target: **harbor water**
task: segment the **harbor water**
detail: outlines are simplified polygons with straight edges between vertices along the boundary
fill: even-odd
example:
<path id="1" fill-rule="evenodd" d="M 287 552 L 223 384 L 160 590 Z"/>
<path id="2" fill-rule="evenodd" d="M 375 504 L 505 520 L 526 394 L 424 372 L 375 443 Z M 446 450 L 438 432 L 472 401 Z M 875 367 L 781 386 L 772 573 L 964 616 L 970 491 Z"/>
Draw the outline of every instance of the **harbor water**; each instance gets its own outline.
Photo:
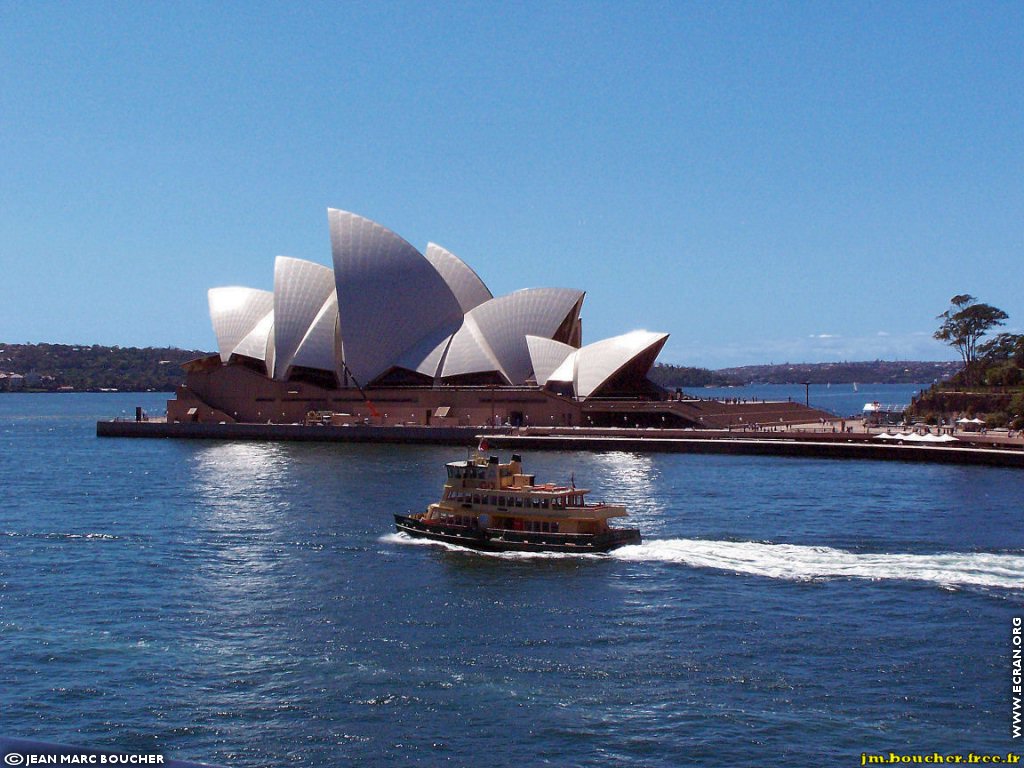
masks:
<path id="1" fill-rule="evenodd" d="M 687 394 L 696 397 L 715 399 L 734 398 L 742 400 L 754 398 L 761 400 L 807 403 L 812 407 L 821 409 L 841 417 L 862 416 L 864 404 L 877 402 L 884 406 L 908 406 L 916 395 L 929 386 L 920 384 L 814 384 L 807 387 L 801 384 L 751 385 L 740 387 L 709 387 L 686 389 Z"/>
<path id="2" fill-rule="evenodd" d="M 0 734 L 237 766 L 620 766 L 861 765 L 863 754 L 1021 753 L 1011 734 L 1012 620 L 1024 616 L 1024 471 L 1006 469 L 888 462 L 708 455 L 568 452 L 527 454 L 524 463 L 540 481 L 576 481 L 596 498 L 625 501 L 646 541 L 603 556 L 486 555 L 412 541 L 393 533 L 392 513 L 421 509 L 441 493 L 445 461 L 466 456 L 448 447 L 97 439 L 94 421 L 144 408 L 159 413 L 166 395 L 2 395 L 0 405 Z"/>

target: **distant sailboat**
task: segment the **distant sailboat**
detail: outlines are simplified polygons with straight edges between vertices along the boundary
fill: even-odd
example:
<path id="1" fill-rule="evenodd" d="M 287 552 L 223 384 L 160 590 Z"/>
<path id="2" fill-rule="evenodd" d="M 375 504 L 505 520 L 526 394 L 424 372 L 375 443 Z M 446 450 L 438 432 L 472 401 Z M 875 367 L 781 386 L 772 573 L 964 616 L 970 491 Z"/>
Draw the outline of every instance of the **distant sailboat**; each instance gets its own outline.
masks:
<path id="1" fill-rule="evenodd" d="M 858 391 L 858 386 L 856 382 L 853 382 L 853 391 L 856 392 Z"/>

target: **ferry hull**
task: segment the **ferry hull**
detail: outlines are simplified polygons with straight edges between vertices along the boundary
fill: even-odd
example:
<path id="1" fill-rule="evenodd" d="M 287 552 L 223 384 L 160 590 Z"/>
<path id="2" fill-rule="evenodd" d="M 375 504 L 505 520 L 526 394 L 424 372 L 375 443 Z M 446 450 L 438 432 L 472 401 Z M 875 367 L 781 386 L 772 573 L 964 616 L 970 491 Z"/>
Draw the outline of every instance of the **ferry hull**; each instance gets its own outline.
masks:
<path id="1" fill-rule="evenodd" d="M 625 528 L 613 528 L 599 534 L 573 534 L 543 533 L 494 529 L 481 529 L 441 524 L 428 524 L 410 516 L 394 515 L 397 530 L 413 537 L 432 540 L 483 551 L 504 552 L 528 552 L 585 553 L 606 552 L 619 547 L 642 543 L 639 529 Z"/>

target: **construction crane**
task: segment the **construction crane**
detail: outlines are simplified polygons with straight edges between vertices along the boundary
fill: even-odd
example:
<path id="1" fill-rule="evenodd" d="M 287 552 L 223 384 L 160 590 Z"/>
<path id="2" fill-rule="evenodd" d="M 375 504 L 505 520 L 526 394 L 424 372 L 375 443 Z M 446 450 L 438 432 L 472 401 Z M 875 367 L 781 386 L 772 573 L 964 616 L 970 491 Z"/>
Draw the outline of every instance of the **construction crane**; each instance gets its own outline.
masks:
<path id="1" fill-rule="evenodd" d="M 342 359 L 341 364 L 345 372 L 346 378 L 352 380 L 369 409 L 371 416 L 376 419 L 380 419 L 380 414 L 375 407 L 372 402 L 366 394 L 364 390 L 343 360 Z"/>

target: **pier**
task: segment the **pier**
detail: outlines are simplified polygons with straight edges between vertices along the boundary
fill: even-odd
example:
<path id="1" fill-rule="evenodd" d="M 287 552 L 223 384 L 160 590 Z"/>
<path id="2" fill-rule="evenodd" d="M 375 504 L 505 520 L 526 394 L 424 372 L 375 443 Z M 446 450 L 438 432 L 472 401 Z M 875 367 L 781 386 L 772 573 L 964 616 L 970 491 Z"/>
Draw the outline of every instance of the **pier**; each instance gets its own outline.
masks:
<path id="1" fill-rule="evenodd" d="M 508 450 L 619 451 L 785 456 L 836 459 L 889 460 L 1024 468 L 1024 439 L 968 432 L 960 434 L 957 441 L 946 444 L 919 443 L 878 437 L 886 430 L 870 430 L 859 426 L 853 431 L 841 431 L 831 424 L 809 425 L 748 431 L 639 428 L 588 428 L 584 427 L 528 428 L 464 426 L 377 425 L 363 424 L 344 426 L 289 424 L 217 423 L 113 420 L 97 422 L 98 437 L 407 444 L 473 445 L 484 435 L 493 447 Z"/>

